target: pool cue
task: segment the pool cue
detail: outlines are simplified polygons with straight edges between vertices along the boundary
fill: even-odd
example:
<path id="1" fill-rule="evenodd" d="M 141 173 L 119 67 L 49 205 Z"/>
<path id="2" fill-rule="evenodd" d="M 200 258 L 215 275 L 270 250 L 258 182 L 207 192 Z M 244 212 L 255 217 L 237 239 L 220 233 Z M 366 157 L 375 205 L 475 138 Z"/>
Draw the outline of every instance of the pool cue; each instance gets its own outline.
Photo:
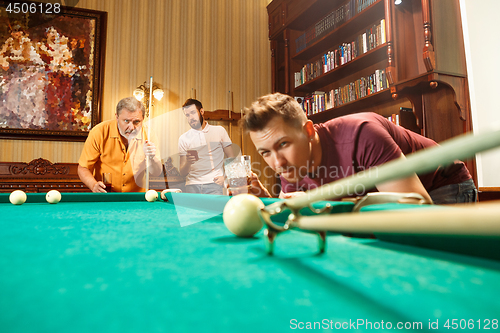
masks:
<path id="1" fill-rule="evenodd" d="M 151 128 L 150 123 L 151 125 L 152 102 L 153 94 L 152 96 L 153 78 L 154 77 L 150 76 L 150 85 L 149 104 L 148 123 L 148 127 L 147 140 L 151 139 L 150 138 L 150 134 Z M 149 176 L 150 160 L 148 156 L 146 159 L 146 191 L 149 190 Z"/>
<path id="2" fill-rule="evenodd" d="M 232 106 L 231 91 L 229 91 L 229 98 L 228 111 L 228 115 L 229 137 L 232 138 L 232 129 L 231 114 Z"/>
<path id="3" fill-rule="evenodd" d="M 265 207 L 264 209 L 272 215 L 280 212 L 284 205 L 293 210 L 299 210 L 317 201 L 341 198 L 354 194 L 357 188 L 370 189 L 379 184 L 411 176 L 416 173 L 421 174 L 429 172 L 434 170 L 438 167 L 447 165 L 456 160 L 462 160 L 473 156 L 477 153 L 482 152 L 500 146 L 500 130 L 491 131 L 475 135 L 471 134 L 464 134 L 445 141 L 438 146 L 420 150 L 403 158 L 390 161 L 380 166 L 369 169 L 353 175 L 308 191 L 304 195 L 278 202 Z"/>
<path id="4" fill-rule="evenodd" d="M 328 215 L 322 215 L 302 217 L 295 223 L 294 227 L 307 230 L 358 233 L 379 233 L 402 234 L 439 235 L 495 236 L 500 236 L 500 201 L 495 204 L 481 204 L 455 205 L 451 208 L 430 206 L 426 208 L 394 210 L 390 211 L 378 211 L 355 213 L 347 213 Z"/>

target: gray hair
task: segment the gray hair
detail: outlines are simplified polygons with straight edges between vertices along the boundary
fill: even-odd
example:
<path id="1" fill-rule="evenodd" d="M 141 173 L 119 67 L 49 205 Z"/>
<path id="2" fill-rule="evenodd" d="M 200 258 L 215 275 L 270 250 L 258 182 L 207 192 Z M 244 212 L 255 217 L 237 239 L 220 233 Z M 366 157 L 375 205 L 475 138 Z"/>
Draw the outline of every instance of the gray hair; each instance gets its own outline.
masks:
<path id="1" fill-rule="evenodd" d="M 124 98 L 118 102 L 116 109 L 116 114 L 119 116 L 122 110 L 125 109 L 129 111 L 130 112 L 134 112 L 140 109 L 142 113 L 143 119 L 145 116 L 145 108 L 143 103 L 139 101 L 134 97 L 126 97 L 128 98 Z"/>

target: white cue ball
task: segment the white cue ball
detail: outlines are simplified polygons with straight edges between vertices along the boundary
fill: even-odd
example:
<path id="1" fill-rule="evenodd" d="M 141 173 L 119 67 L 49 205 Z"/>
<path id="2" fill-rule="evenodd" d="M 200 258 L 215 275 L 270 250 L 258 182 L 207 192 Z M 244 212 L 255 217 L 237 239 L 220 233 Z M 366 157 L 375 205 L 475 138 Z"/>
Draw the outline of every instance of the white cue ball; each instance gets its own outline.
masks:
<path id="1" fill-rule="evenodd" d="M 46 201 L 51 204 L 57 204 L 61 199 L 61 194 L 59 191 L 55 190 L 50 190 L 52 191 L 47 192 L 46 197 Z"/>
<path id="2" fill-rule="evenodd" d="M 154 190 L 148 190 L 145 194 L 145 199 L 149 202 L 153 202 L 157 200 L 158 198 L 158 192 Z"/>
<path id="3" fill-rule="evenodd" d="M 10 202 L 15 205 L 21 205 L 26 202 L 27 198 L 27 197 L 26 193 L 21 190 L 16 190 L 12 192 L 9 197 Z"/>
<path id="4" fill-rule="evenodd" d="M 224 207 L 223 214 L 223 221 L 227 228 L 234 234 L 241 237 L 250 237 L 254 235 L 264 226 L 260 216 L 260 211 L 265 205 L 260 199 L 253 195 L 249 194 L 240 194 L 231 198 Z"/>

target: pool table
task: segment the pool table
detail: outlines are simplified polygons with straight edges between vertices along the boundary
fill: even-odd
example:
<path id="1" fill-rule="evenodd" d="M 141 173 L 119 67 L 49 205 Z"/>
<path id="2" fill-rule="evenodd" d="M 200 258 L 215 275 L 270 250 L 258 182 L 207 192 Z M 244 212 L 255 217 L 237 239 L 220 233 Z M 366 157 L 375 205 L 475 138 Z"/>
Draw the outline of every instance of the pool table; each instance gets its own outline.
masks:
<path id="1" fill-rule="evenodd" d="M 327 248 L 325 254 L 318 254 L 316 234 L 293 230 L 279 235 L 273 257 L 266 254 L 261 231 L 253 238 L 236 238 L 225 227 L 220 213 L 228 197 L 181 194 L 178 200 L 146 202 L 143 193 L 114 194 L 64 193 L 59 204 L 46 204 L 43 194 L 29 194 L 26 204 L 17 206 L 8 203 L 8 194 L 0 194 L 0 332 L 253 332 L 279 332 L 308 329 L 365 331 L 370 329 L 439 330 L 443 331 L 499 329 L 500 309 L 500 261 L 382 241 L 378 239 L 350 237 L 332 233 L 327 235 Z M 340 210 L 349 209 L 349 204 L 342 204 Z"/>

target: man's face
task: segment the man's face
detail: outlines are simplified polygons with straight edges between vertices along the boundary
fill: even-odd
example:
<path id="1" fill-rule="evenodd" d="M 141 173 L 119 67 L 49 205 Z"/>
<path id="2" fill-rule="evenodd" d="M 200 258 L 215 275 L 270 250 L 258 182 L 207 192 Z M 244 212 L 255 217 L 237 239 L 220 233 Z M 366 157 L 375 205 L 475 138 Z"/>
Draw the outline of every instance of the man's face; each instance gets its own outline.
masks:
<path id="1" fill-rule="evenodd" d="M 200 129 L 202 125 L 203 121 L 203 116 L 202 118 L 201 112 L 199 112 L 194 104 L 193 105 L 187 106 L 184 110 L 184 112 L 190 126 L 194 129 Z"/>
<path id="2" fill-rule="evenodd" d="M 137 135 L 142 125 L 143 119 L 142 111 L 139 109 L 135 111 L 131 112 L 125 109 L 123 109 L 117 117 L 118 128 L 121 135 L 129 140 Z"/>
<path id="3" fill-rule="evenodd" d="M 281 117 L 274 117 L 261 131 L 250 131 L 250 137 L 254 144 L 257 150 L 262 156 L 268 165 L 276 172 L 285 178 L 288 182 L 297 182 L 303 179 L 309 170 L 311 158 L 311 149 L 309 136 L 304 128 L 300 129 L 286 124 Z"/>

